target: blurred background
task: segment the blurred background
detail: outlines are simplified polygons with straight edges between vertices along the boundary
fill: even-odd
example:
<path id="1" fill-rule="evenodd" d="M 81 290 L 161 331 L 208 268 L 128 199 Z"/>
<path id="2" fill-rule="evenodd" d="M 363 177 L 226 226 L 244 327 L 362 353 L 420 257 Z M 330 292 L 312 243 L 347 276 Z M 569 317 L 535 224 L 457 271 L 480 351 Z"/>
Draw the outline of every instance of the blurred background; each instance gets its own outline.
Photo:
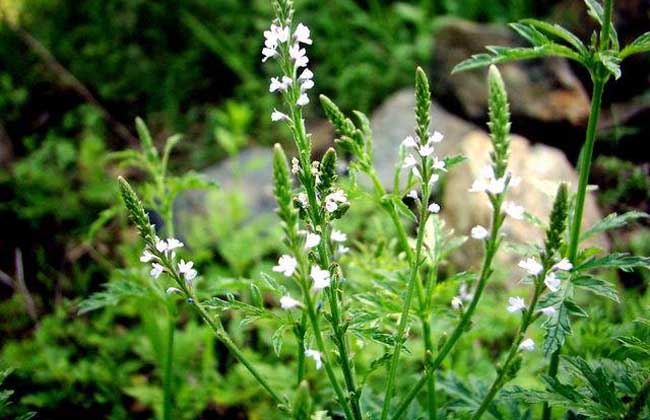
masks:
<path id="1" fill-rule="evenodd" d="M 119 204 L 115 177 L 121 173 L 137 180 L 140 173 L 115 164 L 111 153 L 138 146 L 133 119 L 142 116 L 160 146 L 169 135 L 182 132 L 184 139 L 173 154 L 169 166 L 178 174 L 192 169 L 225 186 L 238 176 L 247 179 L 242 197 L 185 197 L 177 204 L 185 239 L 192 243 L 204 272 L 237 279 L 257 275 L 277 252 L 277 232 L 264 232 L 254 215 L 267 212 L 269 204 L 255 202 L 250 176 L 268 177 L 266 147 L 278 141 L 288 146 L 286 131 L 269 119 L 277 99 L 268 93 L 268 81 L 275 69 L 261 63 L 262 34 L 273 16 L 267 0 L 0 0 L 0 368 L 15 368 L 2 386 L 15 390 L 10 418 L 21 410 L 34 410 L 44 419 L 68 419 L 82 414 L 111 419 L 144 419 L 159 416 L 160 389 L 154 368 L 160 334 L 155 312 L 128 303 L 78 316 L 79 303 L 117 275 L 112 271 L 137 258 L 138 251 Z M 381 0 L 296 0 L 297 17 L 311 28 L 314 44 L 308 50 L 316 86 L 307 115 L 316 150 L 321 152 L 334 141 L 315 96 L 324 92 L 346 112 L 359 110 L 370 115 L 376 138 L 378 159 L 391 159 L 400 138 L 391 138 L 389 128 L 411 126 L 402 97 L 409 96 L 415 65 L 423 66 L 431 77 L 438 122 L 453 143 L 486 120 L 484 81 L 481 71 L 450 77 L 450 68 L 487 44 L 519 44 L 505 24 L 530 16 L 561 23 L 585 39 L 593 29 L 580 0 L 429 0 L 405 2 Z M 591 182 L 599 187 L 594 196 L 595 213 L 650 211 L 650 54 L 634 56 L 623 65 L 623 78 L 608 85 Z M 513 130 L 534 145 L 553 148 L 561 167 L 573 172 L 588 117 L 590 82 L 587 75 L 568 62 L 556 60 L 510 65 L 504 72 L 512 101 Z M 177 342 L 180 367 L 190 374 L 178 378 L 178 418 L 259 418 L 265 404 L 240 391 L 249 381 L 244 372 L 231 372 L 207 330 L 188 319 Z M 622 44 L 650 28 L 650 0 L 620 0 L 616 2 L 615 19 Z M 650 229 L 646 221 L 606 238 L 609 248 L 649 255 Z M 637 272 L 620 278 L 623 287 L 644 291 L 649 278 Z M 209 207 L 211 215 L 203 216 L 196 206 Z M 268 369 L 282 369 L 270 361 Z"/>

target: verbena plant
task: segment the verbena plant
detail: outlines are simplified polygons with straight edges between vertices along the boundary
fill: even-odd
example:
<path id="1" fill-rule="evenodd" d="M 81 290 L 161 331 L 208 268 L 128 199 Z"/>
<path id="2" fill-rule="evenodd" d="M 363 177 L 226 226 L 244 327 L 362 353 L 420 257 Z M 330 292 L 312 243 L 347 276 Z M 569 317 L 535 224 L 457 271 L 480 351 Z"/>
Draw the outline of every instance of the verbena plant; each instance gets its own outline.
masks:
<path id="1" fill-rule="evenodd" d="M 337 146 L 351 157 L 350 172 L 366 176 L 371 182 L 372 192 L 363 193 L 339 179 L 336 150 L 330 148 L 319 161 L 313 158 L 310 136 L 305 127 L 302 110 L 311 102 L 308 93 L 314 84 L 305 47 L 313 44 L 308 27 L 295 21 L 291 0 L 274 0 L 275 19 L 264 35 L 263 61 L 276 62 L 279 70 L 269 89 L 283 100 L 270 119 L 287 125 L 297 151 L 290 162 L 279 144 L 273 150 L 274 192 L 284 233 L 285 253 L 260 285 L 253 284 L 250 303 L 231 296 L 205 297 L 192 262 L 178 258 L 184 246 L 173 234 L 168 179 L 164 176 L 165 158 L 160 163 L 162 170 L 152 172 L 158 200 L 146 200 L 160 211 L 166 223 L 167 238 L 162 240 L 135 192 L 123 177 L 119 184 L 130 217 L 146 246 L 141 260 L 151 265 L 151 274 L 171 296 L 180 296 L 252 375 L 285 416 L 297 419 L 342 417 L 348 420 L 418 418 L 508 418 L 498 407 L 504 400 L 539 405 L 545 419 L 552 418 L 551 405 L 565 405 L 577 414 L 595 418 L 639 419 L 645 409 L 650 387 L 647 372 L 635 362 L 589 361 L 579 357 L 566 358 L 568 383 L 558 380 L 559 353 L 571 329 L 571 317 L 587 316 L 574 297 L 582 289 L 618 302 L 615 286 L 594 276 L 594 270 L 613 268 L 625 270 L 650 266 L 650 258 L 621 254 L 603 254 L 599 249 L 580 249 L 580 243 L 591 236 L 622 225 L 644 214 L 611 215 L 585 231 L 580 228 L 603 88 L 611 76 L 620 77 L 620 61 L 631 54 L 650 50 L 650 32 L 620 50 L 612 22 L 612 1 L 587 0 L 587 7 L 601 27 L 588 46 L 559 26 L 529 19 L 512 26 L 534 45 L 530 48 L 489 47 L 490 54 L 477 55 L 457 66 L 456 71 L 491 65 L 488 73 L 489 111 L 492 149 L 490 160 L 470 187 L 468 194 L 486 194 L 492 209 L 491 226 L 474 226 L 469 235 L 484 246 L 481 269 L 446 278 L 439 267 L 450 253 L 464 241 L 449 234 L 438 215 L 441 206 L 432 201 L 437 182 L 464 158 L 435 156 L 435 147 L 444 136 L 430 127 L 430 92 L 426 75 L 419 67 L 415 74 L 416 122 L 413 135 L 402 140 L 392 192 L 384 189 L 373 165 L 372 137 L 367 117 L 358 111 L 349 119 L 329 98 L 321 97 L 322 108 L 338 134 Z M 495 270 L 495 261 L 503 243 L 502 227 L 506 218 L 533 220 L 522 207 L 506 199 L 509 189 L 517 188 L 518 178 L 508 170 L 510 135 L 509 109 L 505 86 L 495 64 L 511 60 L 559 55 L 579 62 L 588 69 L 594 82 L 592 110 L 580 163 L 580 179 L 574 199 L 566 184 L 559 184 L 547 226 L 545 243 L 524 247 L 524 257 L 518 265 L 530 290 L 530 297 L 510 296 L 507 311 L 521 315 L 520 324 L 490 386 L 484 387 L 460 403 L 448 404 L 453 399 L 435 383 L 444 361 L 472 326 L 474 313 Z M 344 254 L 352 252 L 345 244 L 347 236 L 337 228 L 345 225 L 346 213 L 356 199 L 351 192 L 363 200 L 373 200 L 386 213 L 398 238 L 391 247 L 396 265 L 370 288 L 357 287 L 346 273 Z M 240 311 L 247 320 L 270 319 L 279 326 L 272 340 L 279 354 L 283 332 L 291 331 L 296 341 L 295 370 L 295 393 L 286 395 L 271 384 L 233 340 L 219 316 L 225 310 Z M 537 350 L 530 329 L 541 319 L 546 333 L 542 349 L 550 358 L 544 391 L 515 387 L 500 392 L 518 374 L 528 352 Z M 445 307 L 451 307 L 456 326 L 433 342 L 432 320 L 440 311 L 436 297 L 445 286 L 459 280 L 473 282 L 471 291 L 464 288 Z M 306 370 L 323 370 L 335 404 L 329 412 L 314 406 Z M 369 367 L 356 362 L 364 341 L 382 343 L 383 353 Z M 400 378 L 407 359 L 423 367 L 409 390 Z M 409 348 L 409 330 L 422 332 L 423 349 Z M 157 159 L 147 133 L 141 129 L 147 155 Z M 276 296 L 280 305 L 265 305 L 260 290 Z M 635 337 L 620 338 L 624 345 L 643 348 Z M 385 377 L 369 381 L 380 374 L 374 371 L 385 365 Z"/>

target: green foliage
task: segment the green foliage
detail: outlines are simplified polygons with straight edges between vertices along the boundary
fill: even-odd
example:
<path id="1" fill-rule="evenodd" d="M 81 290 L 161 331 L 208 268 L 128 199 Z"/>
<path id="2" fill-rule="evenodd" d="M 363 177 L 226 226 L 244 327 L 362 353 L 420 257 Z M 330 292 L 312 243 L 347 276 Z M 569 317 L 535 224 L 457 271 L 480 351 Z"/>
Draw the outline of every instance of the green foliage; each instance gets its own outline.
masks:
<path id="1" fill-rule="evenodd" d="M 510 127 L 510 115 L 507 95 L 503 81 L 499 72 L 495 66 L 491 66 L 489 71 L 488 80 L 488 95 L 489 117 L 490 121 L 488 125 L 490 129 L 491 137 L 494 150 L 491 155 L 494 171 L 497 178 L 504 177 L 506 170 L 509 156 L 508 153 L 510 141 L 509 137 Z"/>

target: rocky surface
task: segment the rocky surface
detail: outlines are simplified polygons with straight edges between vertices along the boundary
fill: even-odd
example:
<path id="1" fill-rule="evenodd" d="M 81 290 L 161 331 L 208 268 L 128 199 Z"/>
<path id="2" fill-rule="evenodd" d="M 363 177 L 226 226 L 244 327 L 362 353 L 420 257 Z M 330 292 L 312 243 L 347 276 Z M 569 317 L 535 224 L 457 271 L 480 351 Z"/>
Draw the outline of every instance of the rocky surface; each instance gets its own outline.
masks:
<path id="1" fill-rule="evenodd" d="M 510 95 L 512 113 L 514 117 L 524 117 L 543 122 L 568 122 L 573 125 L 583 125 L 588 117 L 589 111 L 589 98 L 583 86 L 573 73 L 565 59 L 543 59 L 522 61 L 503 64 L 499 67 Z M 517 34 L 502 25 L 487 25 L 456 19 L 449 19 L 442 26 L 436 36 L 433 68 L 434 86 L 441 90 L 437 93 L 450 98 L 452 102 L 457 102 L 464 113 L 471 118 L 479 118 L 485 115 L 487 107 L 486 69 L 476 70 L 450 75 L 452 67 L 474 54 L 485 52 L 485 45 L 514 46 L 522 46 L 526 45 Z"/>
<path id="2" fill-rule="evenodd" d="M 558 183 L 562 181 L 569 183 L 571 189 L 575 189 L 578 182 L 578 174 L 560 150 L 541 144 L 532 145 L 529 141 L 519 136 L 513 136 L 511 140 L 509 167 L 514 175 L 521 178 L 521 183 L 508 192 L 508 199 L 525 207 L 527 211 L 545 222 L 548 220 Z M 491 146 L 488 134 L 480 129 L 468 134 L 457 143 L 458 151 L 469 158 L 462 166 L 451 170 L 446 178 L 442 200 L 442 216 L 457 233 L 468 235 L 472 227 L 478 224 L 488 226 L 490 222 L 491 208 L 487 197 L 483 194 L 469 193 L 468 190 L 484 164 L 488 163 Z M 508 241 L 523 244 L 543 244 L 544 232 L 528 222 L 507 218 L 503 228 Z M 469 241 L 454 257 L 454 261 L 464 268 L 470 263 L 476 264 L 482 256 L 481 245 L 476 241 Z M 602 217 L 596 203 L 595 196 L 591 192 L 586 199 L 583 220 L 583 227 L 589 227 Z M 607 249 L 609 245 L 605 235 L 599 235 L 590 240 L 589 245 Z M 514 255 L 508 255 L 502 252 L 502 256 L 505 261 L 514 265 L 519 258 Z"/>

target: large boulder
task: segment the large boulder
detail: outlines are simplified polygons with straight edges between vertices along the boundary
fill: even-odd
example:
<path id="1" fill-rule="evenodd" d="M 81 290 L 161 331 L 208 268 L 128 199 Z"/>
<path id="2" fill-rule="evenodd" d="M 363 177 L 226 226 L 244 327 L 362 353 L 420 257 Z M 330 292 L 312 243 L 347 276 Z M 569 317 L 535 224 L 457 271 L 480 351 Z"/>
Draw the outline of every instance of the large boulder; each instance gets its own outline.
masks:
<path id="1" fill-rule="evenodd" d="M 547 223 L 559 182 L 567 182 L 574 192 L 578 182 L 578 175 L 562 151 L 542 144 L 532 144 L 524 138 L 516 135 L 511 138 L 509 167 L 515 176 L 521 178 L 521 183 L 509 190 L 507 199 L 525 207 L 527 211 Z M 458 152 L 468 157 L 462 168 L 452 169 L 446 177 L 443 195 L 441 216 L 457 233 L 469 235 L 471 228 L 478 224 L 489 227 L 492 208 L 485 194 L 467 192 L 474 179 L 478 177 L 482 166 L 489 162 L 489 154 L 492 149 L 490 139 L 487 133 L 476 129 L 457 142 Z M 543 230 L 526 221 L 521 221 L 507 218 L 502 229 L 509 242 L 525 244 L 543 244 L 544 238 Z M 483 251 L 479 242 L 471 240 L 467 242 L 454 257 L 454 261 L 463 267 L 479 262 Z M 586 200 L 583 219 L 583 229 L 592 225 L 602 218 L 596 203 L 595 196 L 589 192 Z M 610 246 L 605 235 L 593 236 L 588 245 L 606 249 Z M 514 265 L 519 257 L 501 252 L 502 261 Z"/>
<path id="2" fill-rule="evenodd" d="M 568 122 L 573 125 L 580 126 L 584 124 L 589 114 L 589 98 L 583 86 L 573 73 L 566 60 L 554 58 L 550 59 L 519 61 L 498 65 L 510 94 L 511 108 L 514 117 L 523 117 L 542 122 Z M 474 54 L 486 52 L 485 45 L 514 46 L 525 45 L 521 38 L 503 25 L 486 25 L 458 19 L 448 19 L 440 28 L 436 36 L 433 71 L 434 85 L 438 90 L 437 94 L 450 98 L 452 102 L 456 102 L 467 116 L 473 119 L 484 117 L 487 109 L 486 68 L 449 75 L 454 66 Z"/>

